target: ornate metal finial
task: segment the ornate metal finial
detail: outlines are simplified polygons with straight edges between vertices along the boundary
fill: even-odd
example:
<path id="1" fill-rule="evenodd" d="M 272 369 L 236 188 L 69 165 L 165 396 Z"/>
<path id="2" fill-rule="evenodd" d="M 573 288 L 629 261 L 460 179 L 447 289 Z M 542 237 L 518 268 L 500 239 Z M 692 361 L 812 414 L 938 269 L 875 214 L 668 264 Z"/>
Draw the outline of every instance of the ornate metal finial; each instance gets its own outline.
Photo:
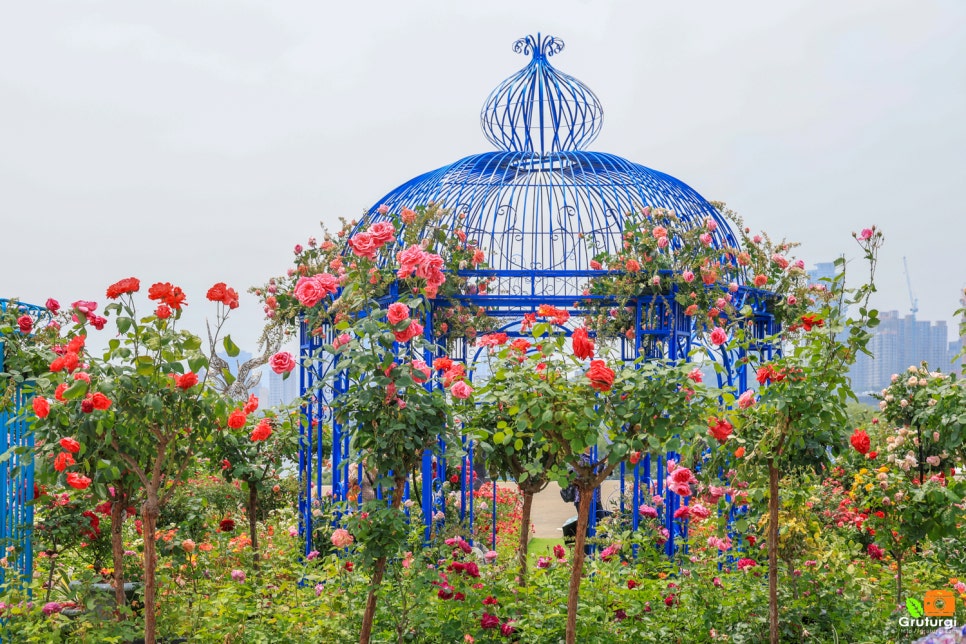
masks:
<path id="1" fill-rule="evenodd" d="M 538 33 L 516 40 L 513 46 L 515 52 L 533 56 L 528 65 L 504 81 L 491 94 L 481 111 L 481 125 L 487 139 L 499 149 L 534 154 L 543 157 L 554 153 L 581 150 L 595 139 L 602 125 L 603 111 L 599 101 L 592 91 L 579 80 L 557 70 L 547 60 L 564 49 L 564 40 Z"/>
<path id="2" fill-rule="evenodd" d="M 545 58 L 561 52 L 564 48 L 565 44 L 563 40 L 549 35 L 543 38 L 538 31 L 536 37 L 529 35 L 514 42 L 513 47 L 514 52 L 529 55 L 532 53 L 534 58 Z"/>

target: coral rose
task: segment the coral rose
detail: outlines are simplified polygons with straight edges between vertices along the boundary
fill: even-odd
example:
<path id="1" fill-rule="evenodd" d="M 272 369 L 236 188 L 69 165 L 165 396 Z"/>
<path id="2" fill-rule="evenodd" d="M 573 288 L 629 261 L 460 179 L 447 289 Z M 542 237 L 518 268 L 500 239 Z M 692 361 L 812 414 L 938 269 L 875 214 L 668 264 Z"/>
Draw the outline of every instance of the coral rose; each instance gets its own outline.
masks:
<path id="1" fill-rule="evenodd" d="M 472 394 L 473 390 L 465 381 L 459 381 L 452 385 L 450 391 L 453 396 L 458 399 L 466 399 Z"/>
<path id="2" fill-rule="evenodd" d="M 601 392 L 606 392 L 610 390 L 613 384 L 615 372 L 606 366 L 606 363 L 602 360 L 593 360 L 586 374 L 592 387 Z"/>
<path id="3" fill-rule="evenodd" d="M 179 388 L 186 390 L 196 385 L 199 381 L 197 375 L 191 371 L 182 375 L 175 376 L 176 386 Z"/>
<path id="4" fill-rule="evenodd" d="M 410 314 L 410 310 L 407 305 L 400 302 L 395 302 L 390 304 L 387 311 L 387 321 L 394 326 L 409 318 Z"/>
<path id="5" fill-rule="evenodd" d="M 356 234 L 348 240 L 348 244 L 355 254 L 358 256 L 373 260 L 378 249 L 377 245 L 371 234 L 366 232 L 361 232 Z"/>
<path id="6" fill-rule="evenodd" d="M 112 299 L 116 299 L 124 294 L 137 292 L 140 288 L 140 281 L 136 278 L 130 277 L 121 280 L 108 287 L 106 293 L 107 298 Z"/>
<path id="7" fill-rule="evenodd" d="M 66 437 L 61 439 L 60 439 L 59 443 L 62 448 L 67 451 L 74 454 L 78 453 L 80 449 L 80 443 L 74 439 L 70 437 Z"/>
<path id="8" fill-rule="evenodd" d="M 247 416 L 242 410 L 234 410 L 228 417 L 227 422 L 227 426 L 232 429 L 239 429 L 243 427 L 247 421 Z"/>
<path id="9" fill-rule="evenodd" d="M 249 439 L 254 442 L 265 440 L 271 436 L 272 432 L 272 428 L 268 419 L 262 419 L 252 432 Z"/>
<path id="10" fill-rule="evenodd" d="M 85 475 L 75 472 L 71 472 L 67 474 L 66 481 L 69 486 L 79 490 L 83 490 L 89 487 L 91 483 L 91 479 Z"/>
<path id="11" fill-rule="evenodd" d="M 109 409 L 112 403 L 110 399 L 104 394 L 100 392 L 95 392 L 89 397 L 94 409 L 103 411 Z"/>
<path id="12" fill-rule="evenodd" d="M 594 357 L 595 344 L 589 337 L 587 330 L 583 327 L 579 327 L 573 332 L 572 341 L 573 350 L 576 357 L 582 360 Z"/>
<path id="13" fill-rule="evenodd" d="M 332 544 L 337 548 L 346 548 L 354 542 L 354 538 L 345 528 L 338 528 L 332 532 L 330 539 Z"/>
<path id="14" fill-rule="evenodd" d="M 50 407 L 49 401 L 45 397 L 37 396 L 32 401 L 32 405 L 34 412 L 38 418 L 45 418 L 49 415 Z"/>
<path id="15" fill-rule="evenodd" d="M 723 344 L 727 341 L 727 336 L 725 331 L 720 327 L 715 327 L 710 336 L 710 340 L 715 346 L 719 346 Z"/>

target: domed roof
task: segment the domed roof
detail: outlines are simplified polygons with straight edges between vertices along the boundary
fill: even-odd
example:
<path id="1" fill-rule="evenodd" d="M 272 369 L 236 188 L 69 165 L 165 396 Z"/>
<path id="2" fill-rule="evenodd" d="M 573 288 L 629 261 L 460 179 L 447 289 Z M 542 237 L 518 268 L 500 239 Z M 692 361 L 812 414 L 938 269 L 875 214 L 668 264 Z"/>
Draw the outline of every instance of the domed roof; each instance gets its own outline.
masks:
<path id="1" fill-rule="evenodd" d="M 359 229 L 386 217 L 377 211 L 382 204 L 395 214 L 403 208 L 434 203 L 450 211 L 452 219 L 442 225 L 453 225 L 457 221 L 488 255 L 487 264 L 497 271 L 568 271 L 587 270 L 590 258 L 602 251 L 615 251 L 620 248 L 625 214 L 648 207 L 672 209 L 683 221 L 699 225 L 709 216 L 719 224 L 714 234 L 717 245 L 736 245 L 732 230 L 714 207 L 692 188 L 675 178 L 611 154 L 582 150 L 600 131 L 603 112 L 596 95 L 580 81 L 551 67 L 548 58 L 564 49 L 561 39 L 536 35 L 516 41 L 514 50 L 533 56 L 528 65 L 499 85 L 489 96 L 480 116 L 485 135 L 500 151 L 473 155 L 409 180 L 377 201 L 359 225 Z"/>

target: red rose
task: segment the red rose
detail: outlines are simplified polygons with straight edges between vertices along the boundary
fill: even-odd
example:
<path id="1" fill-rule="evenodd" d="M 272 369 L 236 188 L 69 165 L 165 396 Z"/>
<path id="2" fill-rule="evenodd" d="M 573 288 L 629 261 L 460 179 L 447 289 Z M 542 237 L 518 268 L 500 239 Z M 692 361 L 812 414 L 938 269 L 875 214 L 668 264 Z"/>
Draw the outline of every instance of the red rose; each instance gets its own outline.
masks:
<path id="1" fill-rule="evenodd" d="M 94 410 L 94 405 L 92 399 L 88 397 L 81 401 L 81 411 L 84 413 L 92 413 Z"/>
<path id="2" fill-rule="evenodd" d="M 70 437 L 66 437 L 61 439 L 60 439 L 59 443 L 61 447 L 67 451 L 75 454 L 79 452 L 80 448 L 80 443 L 74 439 Z"/>
<path id="3" fill-rule="evenodd" d="M 296 363 L 293 357 L 290 353 L 281 350 L 272 356 L 269 363 L 272 370 L 277 374 L 289 373 L 295 369 Z"/>
<path id="4" fill-rule="evenodd" d="M 192 372 L 189 372 L 175 377 L 177 387 L 186 390 L 191 388 L 199 382 L 196 374 Z"/>
<path id="5" fill-rule="evenodd" d="M 68 383 L 61 383 L 56 388 L 54 396 L 57 401 L 61 402 L 65 402 L 67 400 L 63 397 L 63 393 L 68 389 Z"/>
<path id="6" fill-rule="evenodd" d="M 121 280 L 108 287 L 106 294 L 109 299 L 116 299 L 122 295 L 139 291 L 140 287 L 140 281 L 136 278 L 130 277 Z"/>
<path id="7" fill-rule="evenodd" d="M 587 331 L 585 327 L 579 327 L 574 332 L 572 338 L 572 343 L 574 355 L 581 360 L 593 358 L 595 346 L 593 341 L 589 339 Z"/>
<path id="8" fill-rule="evenodd" d="M 32 399 L 32 407 L 37 417 L 42 419 L 47 417 L 49 415 L 50 407 L 48 400 L 44 397 L 37 396 Z"/>
<path id="9" fill-rule="evenodd" d="M 91 482 L 91 479 L 84 475 L 76 472 L 71 472 L 67 474 L 66 481 L 69 486 L 79 490 L 83 490 L 90 486 Z"/>
<path id="10" fill-rule="evenodd" d="M 272 430 L 270 423 L 267 419 L 263 419 L 251 433 L 250 438 L 253 442 L 264 440 L 271 436 Z"/>
<path id="11" fill-rule="evenodd" d="M 54 463 L 54 469 L 58 472 L 62 472 L 68 467 L 75 464 L 76 462 L 72 455 L 67 452 L 61 452 L 56 456 Z"/>
<path id="12" fill-rule="evenodd" d="M 100 392 L 95 392 L 90 397 L 91 402 L 93 405 L 94 409 L 101 410 L 107 410 L 111 406 L 112 402 L 107 396 Z"/>
<path id="13" fill-rule="evenodd" d="M 239 297 L 237 291 L 229 287 L 223 282 L 219 282 L 212 286 L 207 292 L 206 297 L 211 301 L 222 303 L 230 309 L 238 308 L 239 304 Z"/>
<path id="14" fill-rule="evenodd" d="M 732 424 L 725 419 L 711 418 L 709 421 L 709 434 L 722 443 L 728 440 L 733 428 Z"/>
<path id="15" fill-rule="evenodd" d="M 249 398 L 247 402 L 243 408 L 244 413 L 248 414 L 252 413 L 258 409 L 259 400 L 254 394 L 250 394 Z"/>
<path id="16" fill-rule="evenodd" d="M 400 302 L 395 302 L 389 305 L 387 313 L 387 319 L 390 324 L 394 326 L 409 318 L 410 314 L 410 310 L 408 306 Z"/>
<path id="17" fill-rule="evenodd" d="M 184 303 L 186 296 L 180 287 L 173 286 L 169 283 L 156 283 L 149 288 L 149 299 L 163 302 L 172 309 L 179 310 Z"/>
<path id="18" fill-rule="evenodd" d="M 44 306 L 53 314 L 59 313 L 60 308 L 60 304 L 56 299 L 52 298 L 48 298 Z"/>
<path id="19" fill-rule="evenodd" d="M 161 304 L 156 308 L 155 315 L 158 319 L 168 319 L 172 313 L 171 308 L 164 304 Z"/>
<path id="20" fill-rule="evenodd" d="M 850 439 L 850 443 L 856 451 L 863 455 L 867 454 L 869 452 L 871 443 L 870 438 L 864 430 L 859 429 L 855 429 Z"/>
<path id="21" fill-rule="evenodd" d="M 247 421 L 247 416 L 242 410 L 234 410 L 229 416 L 227 422 L 228 427 L 232 429 L 239 429 L 243 427 Z"/>
<path id="22" fill-rule="evenodd" d="M 20 332 L 24 334 L 29 334 L 31 331 L 33 326 L 33 322 L 32 318 L 28 315 L 21 315 L 17 320 L 17 322 Z"/>
<path id="23" fill-rule="evenodd" d="M 234 531 L 236 524 L 231 518 L 226 518 L 221 520 L 219 524 L 219 531 L 225 533 Z"/>
<path id="24" fill-rule="evenodd" d="M 433 368 L 439 371 L 446 371 L 453 367 L 453 362 L 450 358 L 446 357 L 436 358 L 433 362 Z"/>
<path id="25" fill-rule="evenodd" d="M 483 629 L 492 629 L 499 628 L 501 623 L 498 616 L 494 615 L 484 612 L 480 622 Z"/>
<path id="26" fill-rule="evenodd" d="M 592 387 L 601 392 L 606 392 L 610 390 L 613 384 L 615 375 L 614 371 L 608 368 L 603 360 L 593 360 L 589 369 L 586 374 Z"/>

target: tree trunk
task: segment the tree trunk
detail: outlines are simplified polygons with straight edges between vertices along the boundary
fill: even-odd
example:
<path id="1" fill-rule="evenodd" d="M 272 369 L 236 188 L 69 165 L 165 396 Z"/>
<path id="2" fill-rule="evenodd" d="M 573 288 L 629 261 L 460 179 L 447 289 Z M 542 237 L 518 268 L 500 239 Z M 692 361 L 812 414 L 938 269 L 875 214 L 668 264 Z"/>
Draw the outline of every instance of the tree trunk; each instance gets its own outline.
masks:
<path id="1" fill-rule="evenodd" d="M 769 502 L 768 506 L 769 518 L 767 537 L 768 545 L 769 609 L 770 644 L 779 644 L 779 623 L 777 590 L 778 586 L 778 538 L 779 532 L 778 528 L 779 516 L 779 471 L 773 459 L 769 459 L 768 463 L 769 479 Z"/>
<path id="2" fill-rule="evenodd" d="M 519 577 L 520 579 L 519 584 L 525 587 L 527 584 L 527 568 L 528 548 L 530 529 L 530 521 L 534 492 L 527 491 L 523 491 L 523 497 L 522 520 L 518 547 Z"/>
<path id="3" fill-rule="evenodd" d="M 160 512 L 157 491 L 149 488 L 147 492 L 147 497 L 141 508 L 142 522 L 142 533 L 144 544 L 143 564 L 144 572 L 144 584 L 145 644 L 156 644 L 156 547 L 156 524 Z"/>
<path id="4" fill-rule="evenodd" d="M 896 557 L 895 559 L 897 566 L 897 574 L 896 578 L 897 582 L 897 598 L 896 602 L 897 606 L 902 607 L 902 561 L 901 557 Z"/>
<path id="5" fill-rule="evenodd" d="M 257 488 L 253 481 L 248 481 L 249 493 L 249 497 L 247 507 L 251 545 L 253 556 L 253 568 L 256 574 L 258 574 L 259 568 L 259 551 L 257 531 Z"/>
<path id="6" fill-rule="evenodd" d="M 376 560 L 372 579 L 367 598 L 360 636 L 360 644 L 369 644 L 371 637 L 374 618 L 377 602 L 377 591 L 382 581 L 388 559 L 384 556 Z M 406 478 L 394 478 L 394 488 L 391 506 L 392 510 L 398 510 L 401 504 Z"/>
<path id="7" fill-rule="evenodd" d="M 568 597 L 568 610 L 566 630 L 566 644 L 576 644 L 576 626 L 579 590 L 582 574 L 582 569 L 585 557 L 586 534 L 589 521 L 589 513 L 594 493 L 594 488 L 585 489 L 579 489 L 580 499 L 578 507 L 578 518 Z"/>
<path id="8" fill-rule="evenodd" d="M 124 554 L 124 547 L 122 530 L 124 506 L 127 499 L 126 495 L 115 494 L 111 507 L 111 538 L 113 569 L 113 576 L 116 608 L 115 614 L 119 622 L 123 617 L 120 609 L 126 604 L 126 596 L 124 588 L 123 562 Z"/>

